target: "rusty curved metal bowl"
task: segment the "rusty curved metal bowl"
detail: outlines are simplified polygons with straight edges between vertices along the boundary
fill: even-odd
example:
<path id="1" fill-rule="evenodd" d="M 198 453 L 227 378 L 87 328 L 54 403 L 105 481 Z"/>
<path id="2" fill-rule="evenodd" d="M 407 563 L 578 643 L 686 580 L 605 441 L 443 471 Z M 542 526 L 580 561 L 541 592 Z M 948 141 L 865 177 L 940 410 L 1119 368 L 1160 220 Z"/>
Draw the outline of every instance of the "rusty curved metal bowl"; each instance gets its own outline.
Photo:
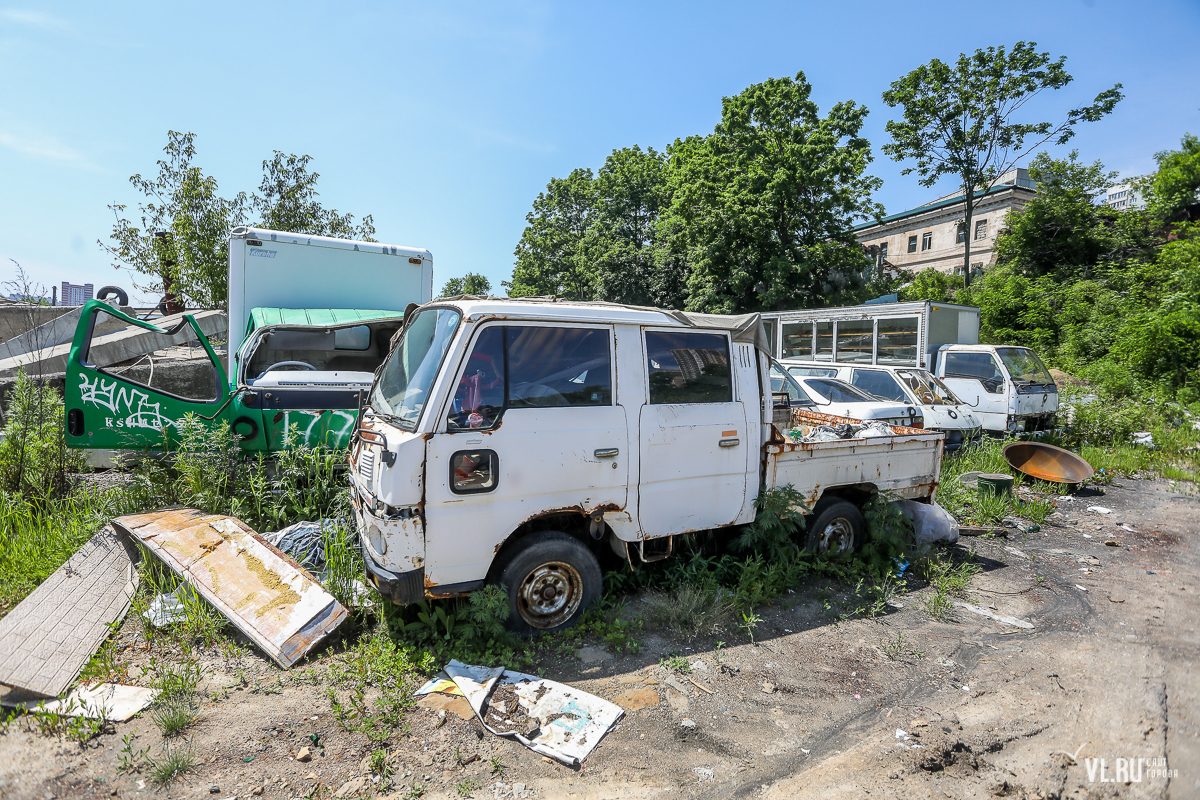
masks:
<path id="1" fill-rule="evenodd" d="M 1022 441 L 1012 443 L 1004 447 L 1003 454 L 1006 461 L 1014 469 L 1032 477 L 1045 481 L 1069 484 L 1077 484 L 1094 476 L 1094 471 L 1090 464 L 1078 455 L 1059 447 L 1043 443 Z"/>

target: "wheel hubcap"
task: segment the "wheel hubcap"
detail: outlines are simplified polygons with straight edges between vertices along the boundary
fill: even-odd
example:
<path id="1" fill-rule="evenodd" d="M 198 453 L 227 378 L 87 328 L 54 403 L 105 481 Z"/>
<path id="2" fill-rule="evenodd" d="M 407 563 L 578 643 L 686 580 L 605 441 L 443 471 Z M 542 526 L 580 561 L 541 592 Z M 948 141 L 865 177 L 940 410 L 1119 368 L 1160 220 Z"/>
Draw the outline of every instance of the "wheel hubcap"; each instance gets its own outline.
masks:
<path id="1" fill-rule="evenodd" d="M 567 621 L 579 608 L 582 597 L 582 578 L 574 567 L 562 562 L 551 562 L 535 568 L 523 581 L 517 600 L 518 611 L 522 619 L 530 626 L 541 629 L 553 628 Z"/>
<path id="2" fill-rule="evenodd" d="M 838 555 L 852 551 L 854 543 L 854 533 L 853 528 L 849 521 L 843 518 L 839 518 L 831 521 L 820 534 L 819 551 L 829 555 Z"/>

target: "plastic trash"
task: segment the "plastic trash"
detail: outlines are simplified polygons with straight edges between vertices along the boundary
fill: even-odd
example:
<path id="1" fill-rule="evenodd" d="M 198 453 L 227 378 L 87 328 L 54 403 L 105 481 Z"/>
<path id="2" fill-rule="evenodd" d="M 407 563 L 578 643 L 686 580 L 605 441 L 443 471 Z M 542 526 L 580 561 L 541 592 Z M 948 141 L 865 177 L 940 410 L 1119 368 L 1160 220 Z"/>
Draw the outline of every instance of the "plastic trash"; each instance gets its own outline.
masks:
<path id="1" fill-rule="evenodd" d="M 859 431 L 856 438 L 872 438 L 894 436 L 895 434 L 890 424 L 883 422 L 873 422 L 863 426 Z"/>
<path id="2" fill-rule="evenodd" d="M 333 531 L 343 523 L 339 520 L 328 517 L 319 521 L 301 521 L 276 532 L 261 534 L 266 541 L 293 559 L 311 572 L 323 572 L 326 563 L 323 531 Z"/>
<path id="3" fill-rule="evenodd" d="M 1146 446 L 1152 449 L 1155 447 L 1152 432 L 1136 432 L 1132 434 L 1132 442 L 1133 444 Z"/>
<path id="4" fill-rule="evenodd" d="M 811 442 L 838 441 L 849 437 L 840 434 L 833 426 L 818 426 L 811 431 L 808 435 L 802 437 L 802 441 Z M 838 427 L 844 427 L 848 428 L 848 426 L 843 425 Z"/>
<path id="5" fill-rule="evenodd" d="M 942 542 L 952 544 L 959 540 L 959 526 L 954 517 L 936 503 L 921 503 L 910 500 L 900 500 L 893 503 L 907 516 L 913 520 L 917 544 L 926 544 Z"/>
<path id="6" fill-rule="evenodd" d="M 1085 509 L 1089 512 L 1101 514 L 1105 515 L 1113 513 L 1113 510 L 1106 507 L 1100 506 L 1090 506 Z"/>
<path id="7" fill-rule="evenodd" d="M 172 592 L 168 592 L 157 595 L 152 601 L 143 615 L 155 628 L 160 628 L 187 619 L 186 606 L 188 602 L 194 603 L 198 600 L 195 592 L 186 583 L 182 583 Z"/>

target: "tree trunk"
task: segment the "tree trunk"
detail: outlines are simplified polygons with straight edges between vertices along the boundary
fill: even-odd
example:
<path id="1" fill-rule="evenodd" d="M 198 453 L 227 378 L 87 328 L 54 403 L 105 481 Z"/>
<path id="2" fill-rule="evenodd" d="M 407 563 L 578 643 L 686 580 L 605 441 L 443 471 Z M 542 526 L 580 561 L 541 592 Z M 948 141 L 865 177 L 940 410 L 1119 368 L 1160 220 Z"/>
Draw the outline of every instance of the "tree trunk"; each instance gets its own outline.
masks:
<path id="1" fill-rule="evenodd" d="M 969 288 L 971 277 L 971 251 L 972 235 L 973 199 L 973 187 L 968 187 L 965 192 L 966 211 L 965 216 L 964 249 L 964 288 Z"/>

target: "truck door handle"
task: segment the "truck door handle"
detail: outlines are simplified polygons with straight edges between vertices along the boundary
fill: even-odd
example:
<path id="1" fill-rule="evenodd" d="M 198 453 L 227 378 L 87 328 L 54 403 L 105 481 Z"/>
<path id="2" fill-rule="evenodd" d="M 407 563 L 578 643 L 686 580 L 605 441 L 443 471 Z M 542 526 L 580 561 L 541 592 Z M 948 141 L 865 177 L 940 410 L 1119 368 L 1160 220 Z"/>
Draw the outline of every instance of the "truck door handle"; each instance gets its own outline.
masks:
<path id="1" fill-rule="evenodd" d="M 594 451 L 594 456 L 597 458 L 612 458 L 617 456 L 619 452 L 618 448 L 602 448 Z"/>
<path id="2" fill-rule="evenodd" d="M 724 438 L 719 441 L 719 446 L 725 448 L 735 447 L 740 444 L 740 440 L 737 438 Z"/>

